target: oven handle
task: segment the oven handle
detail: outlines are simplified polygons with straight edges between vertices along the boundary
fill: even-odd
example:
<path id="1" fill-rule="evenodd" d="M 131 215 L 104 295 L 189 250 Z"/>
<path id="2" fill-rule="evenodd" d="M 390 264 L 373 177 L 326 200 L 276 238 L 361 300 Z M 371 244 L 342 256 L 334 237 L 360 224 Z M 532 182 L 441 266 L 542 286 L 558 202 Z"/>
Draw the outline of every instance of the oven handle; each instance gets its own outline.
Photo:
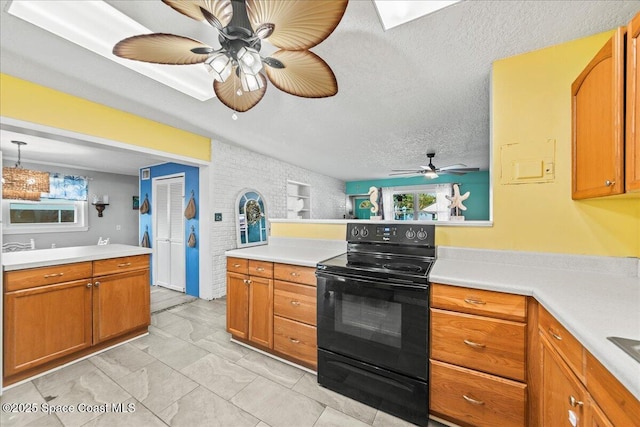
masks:
<path id="1" fill-rule="evenodd" d="M 332 280 L 336 280 L 340 282 L 354 281 L 364 283 L 378 288 L 391 289 L 400 289 L 421 291 L 426 290 L 429 286 L 416 284 L 409 281 L 404 281 L 401 279 L 392 279 L 393 281 L 389 282 L 381 281 L 376 279 L 351 276 L 346 276 L 338 275 L 317 271 L 315 276 Z M 404 282 L 406 283 L 399 283 Z"/>

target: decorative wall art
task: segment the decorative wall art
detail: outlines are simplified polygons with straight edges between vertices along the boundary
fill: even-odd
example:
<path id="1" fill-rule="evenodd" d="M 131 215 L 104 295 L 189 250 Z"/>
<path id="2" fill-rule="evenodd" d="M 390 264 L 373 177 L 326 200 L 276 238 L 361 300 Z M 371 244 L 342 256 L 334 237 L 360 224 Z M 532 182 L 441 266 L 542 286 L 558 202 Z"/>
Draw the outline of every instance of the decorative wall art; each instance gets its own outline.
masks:
<path id="1" fill-rule="evenodd" d="M 460 215 L 460 210 L 465 211 L 468 209 L 461 203 L 470 197 L 470 192 L 468 191 L 462 195 L 460 194 L 459 185 L 457 184 L 453 184 L 453 196 L 444 196 L 452 203 L 447 207 L 453 209 L 454 213 L 450 218 L 451 221 L 464 221 L 465 217 L 462 215 Z"/>
<path id="2" fill-rule="evenodd" d="M 255 190 L 245 189 L 240 192 L 236 202 L 237 212 L 237 225 L 238 247 L 253 246 L 267 244 L 268 234 L 266 210 L 266 202 L 260 193 Z"/>

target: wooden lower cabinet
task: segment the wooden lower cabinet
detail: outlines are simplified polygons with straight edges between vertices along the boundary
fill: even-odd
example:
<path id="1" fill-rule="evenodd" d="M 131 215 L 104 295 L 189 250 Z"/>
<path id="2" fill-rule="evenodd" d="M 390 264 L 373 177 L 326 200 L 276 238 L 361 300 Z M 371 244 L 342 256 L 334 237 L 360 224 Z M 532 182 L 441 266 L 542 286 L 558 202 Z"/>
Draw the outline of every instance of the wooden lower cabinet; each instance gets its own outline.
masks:
<path id="1" fill-rule="evenodd" d="M 526 425 L 527 401 L 526 385 L 522 383 L 487 374 L 442 362 L 430 360 L 430 410 L 437 415 L 443 416 L 463 426 L 494 427 L 521 427 Z"/>
<path id="2" fill-rule="evenodd" d="M 230 257 L 227 260 L 227 330 L 234 338 L 273 354 L 312 369 L 317 370 L 316 308 L 315 268 L 309 267 Z"/>
<path id="3" fill-rule="evenodd" d="M 528 384 L 526 354 L 528 335 L 527 312 L 527 299 L 523 296 L 432 283 L 431 288 L 430 331 L 430 413 L 461 426 L 528 426 Z"/>
<path id="4" fill-rule="evenodd" d="M 118 264 L 130 263 L 119 268 L 121 273 L 92 277 L 93 265 L 102 262 L 97 261 L 5 272 L 4 312 L 3 383 L 7 385 L 49 369 L 123 340 L 144 333 L 150 323 L 150 291 L 148 254 L 136 257 L 116 258 L 109 261 Z"/>
<path id="5" fill-rule="evenodd" d="M 586 418 L 587 391 L 572 373 L 566 364 L 548 344 L 543 341 L 542 348 L 542 426 L 554 427 L 569 426 L 588 426 Z"/>
<path id="6" fill-rule="evenodd" d="M 269 349 L 273 348 L 273 279 L 231 272 L 227 275 L 227 331 L 237 338 L 244 339 Z"/>
<path id="7" fill-rule="evenodd" d="M 92 346 L 92 316 L 90 279 L 86 279 L 32 288 L 6 293 L 4 297 L 5 310 L 4 317 L 4 376 L 10 376 L 22 371 L 35 367 L 86 348 Z"/>
<path id="8" fill-rule="evenodd" d="M 150 285 L 149 268 L 140 270 L 98 277 L 94 278 L 93 289 L 93 344 L 108 340 L 129 331 L 148 326 L 150 322 Z"/>

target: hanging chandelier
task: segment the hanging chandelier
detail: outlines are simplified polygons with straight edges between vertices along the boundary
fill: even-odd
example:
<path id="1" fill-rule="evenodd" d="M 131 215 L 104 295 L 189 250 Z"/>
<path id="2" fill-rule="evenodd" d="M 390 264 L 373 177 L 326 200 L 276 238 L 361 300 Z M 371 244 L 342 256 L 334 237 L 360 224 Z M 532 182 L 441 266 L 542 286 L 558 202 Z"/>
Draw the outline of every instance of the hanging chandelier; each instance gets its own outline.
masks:
<path id="1" fill-rule="evenodd" d="M 3 167 L 3 180 L 2 195 L 3 199 L 36 200 L 40 200 L 41 193 L 48 193 L 50 189 L 49 173 L 33 170 L 25 169 L 21 164 L 21 147 L 28 144 L 22 141 L 10 141 L 18 146 L 18 160 L 14 167 Z"/>

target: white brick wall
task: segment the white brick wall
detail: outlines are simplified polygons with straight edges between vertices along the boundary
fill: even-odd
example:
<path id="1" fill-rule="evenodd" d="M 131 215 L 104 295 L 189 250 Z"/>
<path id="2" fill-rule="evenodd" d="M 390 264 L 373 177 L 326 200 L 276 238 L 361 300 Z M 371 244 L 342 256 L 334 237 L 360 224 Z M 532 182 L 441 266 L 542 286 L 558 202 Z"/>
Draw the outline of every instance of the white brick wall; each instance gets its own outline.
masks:
<path id="1" fill-rule="evenodd" d="M 286 181 L 290 180 L 311 184 L 311 216 L 315 219 L 342 219 L 345 212 L 345 182 L 307 170 L 243 148 L 219 142 L 212 141 L 211 190 L 211 230 L 212 294 L 215 299 L 226 295 L 226 260 L 224 251 L 237 248 L 237 242 L 235 216 L 235 204 L 240 191 L 246 188 L 257 190 L 266 199 L 267 218 L 286 218 Z M 222 213 L 222 221 L 214 222 L 213 213 Z M 200 262 L 209 262 L 205 258 Z"/>

